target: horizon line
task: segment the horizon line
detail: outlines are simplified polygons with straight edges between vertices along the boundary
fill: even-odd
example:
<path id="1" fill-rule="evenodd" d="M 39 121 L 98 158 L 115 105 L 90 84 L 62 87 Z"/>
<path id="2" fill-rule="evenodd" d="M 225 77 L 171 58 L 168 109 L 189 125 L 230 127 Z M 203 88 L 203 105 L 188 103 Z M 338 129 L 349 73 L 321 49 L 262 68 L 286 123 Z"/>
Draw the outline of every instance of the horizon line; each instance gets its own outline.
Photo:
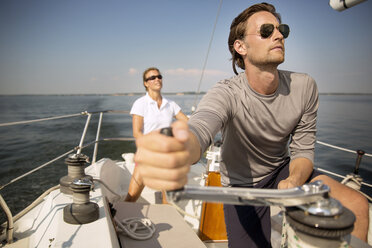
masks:
<path id="1" fill-rule="evenodd" d="M 98 95 L 107 96 L 126 96 L 139 95 L 143 95 L 147 92 L 130 92 L 126 93 L 31 93 L 9 94 L 0 94 L 0 96 L 100 96 Z M 372 92 L 368 93 L 348 92 L 320 92 L 319 95 L 372 95 Z M 163 95 L 199 95 L 204 94 L 207 92 L 205 91 L 198 92 L 192 91 L 185 91 L 183 92 L 162 92 Z"/>

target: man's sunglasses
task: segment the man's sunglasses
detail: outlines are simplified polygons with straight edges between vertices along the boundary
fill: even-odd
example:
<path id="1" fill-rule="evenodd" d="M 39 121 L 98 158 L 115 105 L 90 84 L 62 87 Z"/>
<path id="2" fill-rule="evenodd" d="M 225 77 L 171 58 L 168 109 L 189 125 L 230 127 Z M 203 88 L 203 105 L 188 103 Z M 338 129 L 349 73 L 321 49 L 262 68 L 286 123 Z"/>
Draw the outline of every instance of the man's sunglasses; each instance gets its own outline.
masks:
<path id="1" fill-rule="evenodd" d="M 146 82 L 150 80 L 155 80 L 156 78 L 161 79 L 162 79 L 162 75 L 155 75 L 153 76 L 152 76 L 148 78 L 145 79 Z"/>
<path id="2" fill-rule="evenodd" d="M 270 37 L 273 33 L 275 28 L 274 24 L 262 24 L 260 28 L 260 34 L 262 38 L 266 38 Z M 289 35 L 290 29 L 288 25 L 286 24 L 279 24 L 279 26 L 277 27 L 279 31 L 283 36 L 285 38 L 287 38 Z"/>

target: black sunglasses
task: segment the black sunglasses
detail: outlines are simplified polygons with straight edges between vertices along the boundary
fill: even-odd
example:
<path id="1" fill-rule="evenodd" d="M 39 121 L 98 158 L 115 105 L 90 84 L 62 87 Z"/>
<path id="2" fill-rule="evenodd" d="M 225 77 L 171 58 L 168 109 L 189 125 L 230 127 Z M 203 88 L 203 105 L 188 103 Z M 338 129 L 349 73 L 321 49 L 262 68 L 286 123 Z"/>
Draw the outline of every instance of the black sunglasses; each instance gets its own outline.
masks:
<path id="1" fill-rule="evenodd" d="M 260 28 L 260 33 L 261 37 L 265 39 L 266 38 L 270 37 L 273 33 L 275 28 L 274 24 L 262 24 Z M 283 36 L 285 38 L 287 38 L 289 35 L 290 29 L 288 25 L 286 24 L 279 24 L 279 26 L 277 27 L 279 31 Z"/>
<path id="2" fill-rule="evenodd" d="M 162 75 L 158 74 L 160 75 L 155 75 L 145 79 L 146 82 L 150 80 L 155 80 L 156 78 L 161 79 L 162 79 Z"/>

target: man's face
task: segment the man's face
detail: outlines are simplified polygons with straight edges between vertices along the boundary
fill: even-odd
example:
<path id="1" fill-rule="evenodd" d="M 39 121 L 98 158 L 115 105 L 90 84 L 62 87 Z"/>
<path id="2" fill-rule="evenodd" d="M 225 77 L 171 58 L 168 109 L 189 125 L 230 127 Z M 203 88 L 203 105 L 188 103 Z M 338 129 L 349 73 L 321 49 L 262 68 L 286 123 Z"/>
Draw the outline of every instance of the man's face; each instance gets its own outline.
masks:
<path id="1" fill-rule="evenodd" d="M 270 13 L 265 11 L 261 11 L 254 14 L 249 18 L 246 24 L 247 25 L 244 40 L 244 44 L 247 50 L 246 49 L 247 62 L 256 65 L 277 65 L 281 64 L 284 60 L 285 51 L 284 46 L 284 39 L 283 35 L 279 32 L 277 28 L 279 23 L 275 16 Z M 260 33 L 260 29 L 262 24 L 273 24 L 275 28 L 273 32 L 269 37 L 265 38 L 261 37 Z"/>

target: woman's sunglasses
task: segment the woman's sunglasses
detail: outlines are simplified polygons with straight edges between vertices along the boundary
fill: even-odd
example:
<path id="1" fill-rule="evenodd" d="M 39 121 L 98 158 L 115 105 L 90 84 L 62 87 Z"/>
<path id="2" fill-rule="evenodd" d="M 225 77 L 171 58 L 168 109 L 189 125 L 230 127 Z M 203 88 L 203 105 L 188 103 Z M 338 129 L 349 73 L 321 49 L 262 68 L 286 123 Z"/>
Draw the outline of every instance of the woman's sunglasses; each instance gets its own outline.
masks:
<path id="1" fill-rule="evenodd" d="M 152 76 L 148 78 L 145 79 L 146 82 L 150 80 L 155 80 L 156 78 L 161 79 L 162 79 L 162 75 L 155 75 L 153 76 Z"/>
<path id="2" fill-rule="evenodd" d="M 266 38 L 270 37 L 273 33 L 275 28 L 274 24 L 262 24 L 260 28 L 260 34 L 262 38 Z M 281 34 L 282 34 L 284 38 L 287 38 L 289 35 L 290 29 L 288 25 L 286 24 L 279 24 L 279 26 L 277 28 Z"/>

